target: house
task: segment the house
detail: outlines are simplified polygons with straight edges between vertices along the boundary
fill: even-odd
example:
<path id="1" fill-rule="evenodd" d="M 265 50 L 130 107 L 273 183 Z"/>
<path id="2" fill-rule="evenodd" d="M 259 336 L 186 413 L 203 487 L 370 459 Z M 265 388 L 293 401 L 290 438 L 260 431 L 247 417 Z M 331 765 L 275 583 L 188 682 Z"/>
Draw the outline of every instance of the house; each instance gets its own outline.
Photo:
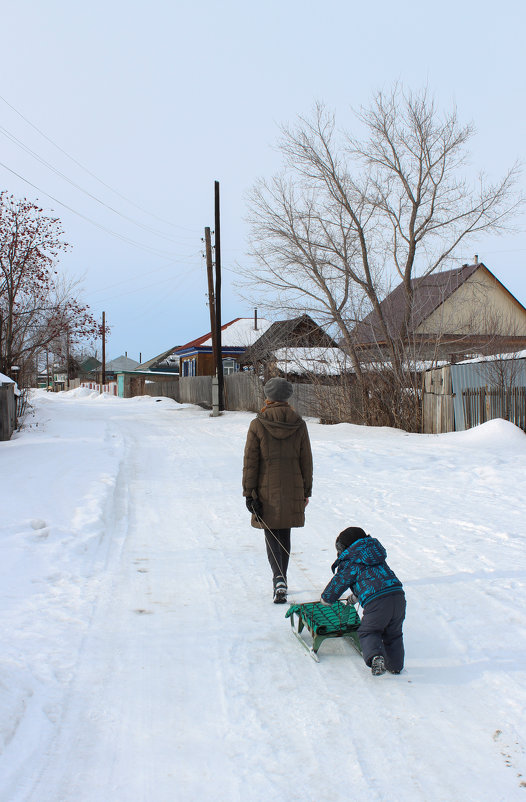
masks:
<path id="1" fill-rule="evenodd" d="M 167 391 L 169 383 L 179 380 L 179 358 L 176 352 L 179 346 L 175 346 L 130 370 L 119 372 L 117 376 L 118 396 L 123 397 L 131 397 L 146 394 L 146 382 L 157 383 L 162 382 Z"/>
<path id="2" fill-rule="evenodd" d="M 134 370 L 135 368 L 139 366 L 139 362 L 127 357 L 127 355 L 122 355 L 111 361 L 105 363 L 105 382 L 115 381 L 118 373 Z M 92 370 L 90 374 L 94 381 L 101 383 L 102 373 L 102 364 Z"/>
<path id="3" fill-rule="evenodd" d="M 140 364 L 135 370 L 135 372 L 146 373 L 157 375 L 179 375 L 179 365 L 180 359 L 176 351 L 182 346 L 175 346 L 145 362 Z"/>
<path id="4" fill-rule="evenodd" d="M 271 325 L 270 321 L 255 318 L 237 318 L 221 326 L 221 349 L 224 375 L 235 372 L 240 369 L 237 358 L 245 352 Z M 177 349 L 174 353 L 180 358 L 180 377 L 216 375 L 212 345 L 212 336 L 210 332 L 193 340 Z"/>
<path id="5" fill-rule="evenodd" d="M 506 288 L 486 266 L 475 257 L 474 263 L 457 269 L 435 273 L 411 281 L 414 297 L 413 309 L 406 330 L 403 325 L 406 305 L 406 296 L 403 284 L 398 285 L 380 305 L 389 335 L 396 340 L 401 337 L 421 359 L 444 358 L 452 362 L 471 354 L 486 354 L 516 351 L 526 348 L 526 309 Z M 388 345 L 377 312 L 373 311 L 354 328 L 352 336 L 357 348 L 369 354 L 372 359 L 387 351 Z"/>
<path id="6" fill-rule="evenodd" d="M 273 323 L 237 360 L 243 368 L 251 368 L 263 374 L 265 381 L 272 376 L 294 374 L 298 376 L 310 373 L 327 374 L 329 364 L 333 365 L 338 362 L 345 362 L 345 356 L 336 343 L 309 315 L 305 314 L 295 318 Z"/>
<path id="7" fill-rule="evenodd" d="M 90 377 L 91 372 L 96 369 L 100 368 L 102 363 L 95 357 L 88 357 L 81 362 L 78 368 L 78 377 L 82 380 Z"/>

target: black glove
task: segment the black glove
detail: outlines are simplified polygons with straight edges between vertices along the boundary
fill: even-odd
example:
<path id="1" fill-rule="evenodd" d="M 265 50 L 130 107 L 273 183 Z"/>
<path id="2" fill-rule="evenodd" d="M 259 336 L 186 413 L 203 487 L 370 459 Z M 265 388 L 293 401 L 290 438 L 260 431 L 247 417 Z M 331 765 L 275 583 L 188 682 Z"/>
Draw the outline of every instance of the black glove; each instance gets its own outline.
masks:
<path id="1" fill-rule="evenodd" d="M 261 516 L 263 510 L 263 506 L 261 502 L 258 498 L 246 497 L 246 506 L 249 511 L 257 516 Z"/>

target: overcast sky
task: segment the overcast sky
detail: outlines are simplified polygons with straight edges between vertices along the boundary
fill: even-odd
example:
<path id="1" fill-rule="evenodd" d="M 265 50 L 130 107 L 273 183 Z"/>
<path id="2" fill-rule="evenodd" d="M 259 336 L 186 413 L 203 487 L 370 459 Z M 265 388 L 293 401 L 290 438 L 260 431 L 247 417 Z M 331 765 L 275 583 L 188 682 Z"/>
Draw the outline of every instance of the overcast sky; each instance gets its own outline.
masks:
<path id="1" fill-rule="evenodd" d="M 273 175 L 281 162 L 275 148 L 279 125 L 309 112 L 318 99 L 336 111 L 340 126 L 352 125 L 351 109 L 369 103 L 372 94 L 399 81 L 412 90 L 427 85 L 442 108 L 457 107 L 461 122 L 473 122 L 478 132 L 471 144 L 472 163 L 497 180 L 515 160 L 525 160 L 526 128 L 524 33 L 526 14 L 523 1 L 445 0 L 440 4 L 397 2 L 358 3 L 353 0 L 268 0 L 262 3 L 200 0 L 94 0 L 81 4 L 67 0 L 19 0 L 2 6 L 2 74 L 0 90 L 0 186 L 17 196 L 35 199 L 60 217 L 73 250 L 61 260 L 61 268 L 68 276 L 82 277 L 83 297 L 98 317 L 104 310 L 112 330 L 106 357 L 128 356 L 143 361 L 175 345 L 184 343 L 210 330 L 202 239 L 205 226 L 214 227 L 214 180 L 221 186 L 223 289 L 223 322 L 254 312 L 232 289 L 236 265 L 247 260 L 246 196 L 257 177 Z M 517 234 L 482 239 L 462 256 L 470 263 L 474 252 L 525 306 L 526 302 L 526 218 L 523 213 Z"/>

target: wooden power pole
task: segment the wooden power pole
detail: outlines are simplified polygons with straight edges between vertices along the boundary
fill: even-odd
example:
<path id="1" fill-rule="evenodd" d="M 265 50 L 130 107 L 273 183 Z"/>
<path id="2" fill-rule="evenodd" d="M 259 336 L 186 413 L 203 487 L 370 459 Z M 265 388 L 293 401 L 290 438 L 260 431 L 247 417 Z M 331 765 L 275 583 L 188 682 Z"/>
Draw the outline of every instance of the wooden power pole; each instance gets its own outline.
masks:
<path id="1" fill-rule="evenodd" d="M 103 385 L 105 384 L 106 374 L 106 369 L 105 346 L 105 313 L 103 310 L 102 315 L 102 363 L 101 378 L 100 393 L 104 392 L 103 391 Z"/>
<path id="2" fill-rule="evenodd" d="M 221 335 L 221 258 L 220 235 L 220 197 L 219 182 L 215 180 L 215 265 L 216 271 L 215 294 L 215 311 L 217 361 L 216 362 L 217 370 L 219 401 L 219 409 L 221 412 L 224 408 L 224 390 Z"/>
<path id="3" fill-rule="evenodd" d="M 213 355 L 213 363 L 217 371 L 217 351 L 216 336 L 215 299 L 213 273 L 213 264 L 211 238 L 211 232 L 209 227 L 205 227 L 205 238 L 206 260 L 208 283 L 208 291 L 211 331 Z"/>

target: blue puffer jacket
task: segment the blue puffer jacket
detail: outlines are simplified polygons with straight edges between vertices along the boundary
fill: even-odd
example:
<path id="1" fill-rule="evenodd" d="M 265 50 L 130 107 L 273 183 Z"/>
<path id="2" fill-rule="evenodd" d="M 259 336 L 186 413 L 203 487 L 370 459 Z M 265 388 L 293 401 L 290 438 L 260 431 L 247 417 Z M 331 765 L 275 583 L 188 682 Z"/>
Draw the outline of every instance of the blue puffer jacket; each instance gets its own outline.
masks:
<path id="1" fill-rule="evenodd" d="M 362 608 L 373 599 L 390 593 L 402 591 L 403 586 L 385 561 L 387 554 L 385 549 L 377 539 L 368 536 L 357 541 L 344 551 L 332 566 L 332 572 L 336 572 L 322 594 L 322 599 L 329 604 L 335 603 L 346 590 L 350 589 L 357 597 Z"/>

